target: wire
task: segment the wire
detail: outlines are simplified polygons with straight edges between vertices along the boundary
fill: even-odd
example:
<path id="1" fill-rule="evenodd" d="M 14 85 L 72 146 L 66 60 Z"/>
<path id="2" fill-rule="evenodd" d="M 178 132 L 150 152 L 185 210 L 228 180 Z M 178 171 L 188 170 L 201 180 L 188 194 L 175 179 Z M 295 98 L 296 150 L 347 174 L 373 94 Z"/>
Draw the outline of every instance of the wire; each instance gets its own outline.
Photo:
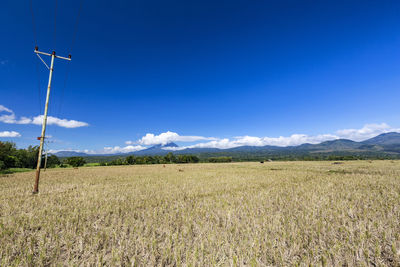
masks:
<path id="1" fill-rule="evenodd" d="M 84 0 L 81 0 L 80 3 L 79 10 L 75 22 L 73 35 L 71 43 L 70 53 L 72 53 L 75 43 L 79 24 Z M 57 117 L 59 117 L 60 116 L 63 104 L 64 97 L 64 93 L 66 88 L 69 75 L 70 66 L 71 62 L 67 65 L 67 68 L 65 74 L 63 86 L 61 91 L 61 95 L 59 108 L 58 110 Z"/>
<path id="2" fill-rule="evenodd" d="M 36 72 L 37 76 L 38 92 L 39 108 L 39 115 L 43 114 L 42 113 L 42 108 L 41 91 L 40 76 L 39 65 L 39 61 L 36 60 Z"/>
<path id="3" fill-rule="evenodd" d="M 57 14 L 58 0 L 55 0 L 55 4 L 54 19 L 54 26 L 53 41 L 53 47 L 55 51 L 56 47 L 56 32 L 57 26 L 56 28 L 57 22 L 56 24 L 57 20 Z"/>
<path id="4" fill-rule="evenodd" d="M 67 83 L 69 72 L 70 66 L 69 68 L 70 64 L 71 63 L 69 63 L 66 68 L 64 80 L 63 85 L 61 92 L 60 102 L 59 107 L 57 114 L 57 117 L 60 118 L 63 102 L 64 98 L 64 94 Z"/>
<path id="5" fill-rule="evenodd" d="M 30 0 L 30 9 L 32 22 L 32 26 L 33 34 L 34 38 L 35 46 L 37 46 L 37 39 L 36 26 L 34 16 L 33 7 L 32 0 Z"/>
<path id="6" fill-rule="evenodd" d="M 39 112 L 39 116 L 42 112 L 42 106 L 41 93 L 40 74 L 39 67 L 39 63 L 40 62 L 36 61 L 36 72 L 38 88 L 38 98 Z M 38 42 L 37 41 L 37 36 L 36 27 L 35 18 L 33 10 L 33 5 L 32 0 L 30 0 L 30 8 L 32 23 L 32 28 L 35 46 L 36 47 Z"/>
<path id="7" fill-rule="evenodd" d="M 78 28 L 79 23 L 84 0 L 81 0 L 80 3 L 80 5 L 78 13 L 75 24 L 74 29 L 73 37 L 72 40 L 71 44 L 71 48 L 70 52 L 72 53 L 72 51 L 74 47 L 75 42 Z"/>
<path id="8" fill-rule="evenodd" d="M 80 4 L 74 27 L 73 37 L 72 38 L 70 52 L 71 53 L 74 47 L 75 43 L 80 19 L 83 6 L 83 1 L 85 0 L 80 0 Z M 63 103 L 64 93 L 67 84 L 69 73 L 69 63 L 68 65 L 65 74 L 63 86 L 61 92 L 61 96 L 60 103 L 58 107 L 57 117 L 59 118 L 60 116 Z M 54 19 L 53 45 L 54 51 L 56 47 L 57 19 L 58 0 L 55 0 Z M 32 19 L 32 26 L 35 44 L 37 47 L 37 39 L 36 26 L 34 16 L 32 0 L 30 0 L 30 8 Z M 41 102 L 40 77 L 39 66 L 37 61 L 36 67 L 38 79 L 38 86 L 39 104 L 39 108 L 40 114 L 42 113 Z"/>

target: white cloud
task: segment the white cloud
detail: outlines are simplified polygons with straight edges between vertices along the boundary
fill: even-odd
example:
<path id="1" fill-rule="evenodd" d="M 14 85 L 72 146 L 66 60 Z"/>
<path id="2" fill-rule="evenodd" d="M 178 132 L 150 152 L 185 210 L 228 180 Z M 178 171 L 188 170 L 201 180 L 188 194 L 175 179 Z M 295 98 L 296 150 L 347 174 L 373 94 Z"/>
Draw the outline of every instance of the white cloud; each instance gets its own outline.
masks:
<path id="1" fill-rule="evenodd" d="M 184 147 L 174 148 L 162 148 L 168 150 L 180 150 L 186 148 L 214 148 L 225 149 L 237 147 L 242 146 L 268 146 L 266 145 L 283 147 L 286 146 L 294 146 L 306 143 L 310 143 L 314 144 L 329 140 L 338 139 L 338 137 L 334 135 L 326 135 L 310 136 L 302 134 L 294 134 L 286 138 L 282 136 L 278 137 L 256 137 L 250 136 L 236 137 L 232 140 L 227 138 L 203 143 L 199 143 L 194 145 Z"/>
<path id="2" fill-rule="evenodd" d="M 32 120 L 30 118 L 24 117 L 22 117 L 15 123 L 20 124 L 28 124 L 32 123 Z"/>
<path id="3" fill-rule="evenodd" d="M 147 148 L 139 145 L 135 146 L 129 145 L 128 146 L 122 147 L 118 146 L 110 147 L 104 147 L 104 150 L 99 153 L 103 153 L 108 154 L 123 153 L 128 153 L 138 151 L 145 149 Z"/>
<path id="4" fill-rule="evenodd" d="M 262 138 L 263 143 L 264 145 L 283 146 L 296 146 L 301 144 L 308 143 L 314 144 L 319 143 L 330 140 L 338 139 L 339 137 L 335 135 L 329 134 L 323 134 L 314 136 L 310 136 L 305 134 L 293 134 L 292 136 L 286 137 L 281 136 L 276 138 L 266 137 Z"/>
<path id="5" fill-rule="evenodd" d="M 103 154 L 109 154 L 124 153 L 128 153 L 138 151 L 145 149 L 147 148 L 139 145 L 137 146 L 128 146 L 122 147 L 118 146 L 110 147 L 104 147 L 103 149 L 99 150 L 92 150 L 84 149 L 86 150 L 72 149 L 65 149 L 49 150 L 50 153 L 56 153 L 62 151 L 75 152 L 84 153 L 92 155 Z"/>
<path id="6" fill-rule="evenodd" d="M 161 149 L 172 151 L 177 151 L 189 148 L 212 148 L 225 149 L 243 146 L 278 146 L 283 147 L 300 145 L 306 143 L 317 144 L 325 141 L 343 138 L 359 141 L 365 140 L 386 132 L 400 132 L 400 129 L 391 127 L 385 123 L 379 124 L 367 124 L 360 129 L 347 129 L 339 130 L 334 134 L 307 135 L 305 134 L 293 134 L 289 136 L 270 137 L 240 136 L 229 139 L 229 138 L 218 139 L 213 137 L 191 136 L 181 136 L 176 133 L 168 131 L 159 135 L 148 133 L 136 142 L 130 141 L 124 143 L 128 146 L 122 147 L 118 146 L 110 147 L 106 147 L 102 150 L 93 151 L 85 150 L 76 152 L 84 152 L 90 154 L 106 154 L 125 153 L 139 151 L 147 148 L 146 146 L 158 144 L 166 144 L 170 142 L 191 142 L 208 140 L 208 142 L 200 142 L 192 145 L 176 147 L 165 147 Z M 132 145 L 134 144 L 142 144 L 140 145 Z"/>
<path id="7" fill-rule="evenodd" d="M 155 135 L 151 133 L 148 133 L 140 139 L 137 143 L 144 145 L 153 145 L 160 144 L 164 145 L 169 143 L 172 142 L 191 142 L 203 140 L 213 140 L 217 139 L 212 137 L 194 136 L 181 136 L 178 134 L 174 132 L 167 131 L 167 132 L 162 133 L 159 135 Z M 132 144 L 133 142 L 131 141 L 127 141 L 126 144 Z"/>
<path id="8" fill-rule="evenodd" d="M 74 120 L 60 119 L 55 117 L 49 116 L 48 116 L 47 120 L 47 124 L 50 125 L 55 125 L 66 128 L 74 128 L 88 126 L 89 124 L 85 122 L 82 122 Z M 40 115 L 33 118 L 31 123 L 37 125 L 42 125 L 43 119 L 43 115 Z"/>
<path id="9" fill-rule="evenodd" d="M 362 141 L 376 136 L 383 133 L 392 132 L 400 132 L 400 129 L 393 128 L 387 124 L 386 123 L 383 123 L 379 124 L 369 124 L 363 125 L 365 126 L 360 129 L 348 129 L 338 130 L 336 134 L 342 138 L 348 139 L 356 141 Z"/>
<path id="10" fill-rule="evenodd" d="M 3 111 L 10 113 L 13 113 L 13 111 L 2 105 L 0 105 L 0 112 L 4 112 Z"/>
<path id="11" fill-rule="evenodd" d="M 69 149 L 51 149 L 50 148 L 49 153 L 55 154 L 55 153 L 63 151 L 64 152 L 74 152 L 90 154 L 100 154 L 97 151 L 93 150 L 84 149 L 84 150 L 75 149 L 71 149 L 67 148 Z"/>
<path id="12" fill-rule="evenodd" d="M 8 123 L 13 124 L 15 124 L 16 123 L 15 116 L 14 114 L 4 114 L 0 116 L 0 122 Z"/>
<path id="13" fill-rule="evenodd" d="M 19 119 L 17 119 L 13 111 L 9 109 L 2 105 L 0 105 L 0 112 L 5 112 L 9 114 L 6 114 L 0 115 L 0 122 L 11 124 L 27 124 L 42 125 L 43 119 L 44 116 L 42 115 L 37 116 L 32 119 L 27 117 L 22 117 Z M 89 125 L 88 123 L 79 121 L 73 120 L 62 119 L 50 116 L 48 116 L 47 119 L 47 124 L 50 125 L 55 125 L 66 128 L 74 128 L 87 126 Z"/>
<path id="14" fill-rule="evenodd" d="M 1 132 L 0 133 L 0 137 L 20 137 L 21 135 L 21 134 L 15 131 L 3 131 Z"/>
<path id="15" fill-rule="evenodd" d="M 171 147 L 164 148 L 162 149 L 174 151 L 189 148 L 214 148 L 225 149 L 243 146 L 267 146 L 267 145 L 284 147 L 289 146 L 295 146 L 307 143 L 316 144 L 321 142 L 343 138 L 358 141 L 362 141 L 376 136 L 383 133 L 392 132 L 400 132 L 400 129 L 394 128 L 385 123 L 379 124 L 367 124 L 360 129 L 345 129 L 336 131 L 336 134 L 324 134 L 312 136 L 304 134 L 294 134 L 289 136 L 271 137 L 265 137 L 243 136 L 235 137 L 232 139 L 227 138 L 214 140 L 209 142 L 198 143 L 193 145 L 179 147 L 177 148 Z"/>

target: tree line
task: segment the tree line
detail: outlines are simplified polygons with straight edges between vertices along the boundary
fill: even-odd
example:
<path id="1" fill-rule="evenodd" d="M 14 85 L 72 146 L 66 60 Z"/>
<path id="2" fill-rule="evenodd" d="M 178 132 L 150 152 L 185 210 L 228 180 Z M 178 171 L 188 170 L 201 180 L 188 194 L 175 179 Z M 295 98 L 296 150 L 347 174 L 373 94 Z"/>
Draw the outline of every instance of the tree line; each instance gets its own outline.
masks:
<path id="1" fill-rule="evenodd" d="M 100 162 L 100 166 L 107 166 L 130 165 L 155 164 L 165 164 L 180 163 L 178 164 L 187 163 L 196 163 L 200 162 L 200 158 L 194 155 L 185 154 L 183 155 L 175 155 L 171 152 L 170 152 L 164 156 L 155 155 L 153 156 L 138 156 L 132 155 L 125 157 L 119 157 L 107 162 Z M 64 160 L 64 164 L 65 163 L 74 167 L 83 166 L 86 162 L 83 157 L 69 157 Z M 213 157 L 201 162 L 210 162 L 214 163 L 223 162 L 232 162 L 232 157 Z"/>
<path id="2" fill-rule="evenodd" d="M 0 142 L 0 171 L 6 170 L 12 168 L 28 168 L 32 169 L 36 168 L 38 159 L 38 154 L 39 146 L 30 146 L 25 149 L 17 149 L 15 143 L 9 142 Z M 175 155 L 171 152 L 163 156 L 137 156 L 131 155 L 124 158 L 116 158 L 108 162 L 103 162 L 99 164 L 103 166 L 122 165 L 151 164 L 160 164 L 183 163 L 196 163 L 200 162 L 200 158 L 198 156 L 186 154 L 180 155 Z M 74 167 L 79 167 L 86 164 L 86 160 L 82 157 L 72 157 L 64 158 L 61 160 L 55 155 L 48 155 L 46 168 L 63 167 L 71 166 Z M 205 162 L 231 162 L 233 157 L 212 157 L 201 161 Z M 45 161 L 43 155 L 42 164 L 42 168 L 44 167 Z"/>
<path id="3" fill-rule="evenodd" d="M 157 156 L 159 155 L 151 156 L 137 156 L 131 155 L 125 158 L 118 158 L 108 162 L 99 163 L 103 166 L 120 165 L 125 165 L 148 164 L 159 164 L 182 163 L 197 163 L 201 160 L 197 156 L 191 155 L 175 155 L 171 152 L 163 156 Z"/>
<path id="4" fill-rule="evenodd" d="M 38 159 L 38 154 L 39 146 L 30 146 L 25 149 L 17 149 L 15 143 L 9 142 L 0 142 L 0 170 L 4 170 L 12 168 L 30 168 L 32 169 L 36 168 Z M 61 163 L 57 156 L 54 155 L 50 155 L 47 160 L 47 167 L 55 167 Z M 42 160 L 42 168 L 44 165 L 44 160 Z"/>

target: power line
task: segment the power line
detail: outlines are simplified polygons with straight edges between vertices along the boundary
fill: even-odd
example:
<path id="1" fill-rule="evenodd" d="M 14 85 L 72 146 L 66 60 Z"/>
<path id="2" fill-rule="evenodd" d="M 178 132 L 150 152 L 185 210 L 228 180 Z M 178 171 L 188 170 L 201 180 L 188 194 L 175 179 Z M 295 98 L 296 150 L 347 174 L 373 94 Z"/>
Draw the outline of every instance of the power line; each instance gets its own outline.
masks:
<path id="1" fill-rule="evenodd" d="M 36 194 L 39 192 L 39 183 L 42 155 L 45 138 L 46 129 L 49 104 L 51 85 L 53 70 L 54 63 L 54 59 L 57 58 L 66 60 L 71 61 L 71 54 L 67 57 L 63 57 L 56 55 L 54 50 L 51 54 L 39 51 L 37 44 L 36 32 L 36 28 L 33 9 L 32 0 L 30 0 L 30 7 L 32 18 L 32 23 L 33 31 L 35 42 L 35 51 L 34 51 L 43 62 L 49 70 L 49 78 L 47 90 L 45 109 L 44 111 L 41 137 L 39 138 L 40 144 L 38 154 L 38 160 L 36 170 L 36 175 L 33 193 Z M 81 10 L 82 10 L 83 0 L 81 0 L 80 6 L 75 25 L 71 46 L 71 51 L 73 47 L 75 42 L 79 21 Z M 55 49 L 56 44 L 57 18 L 57 14 L 58 0 L 55 0 L 54 22 L 53 43 Z M 51 56 L 51 62 L 50 67 L 41 59 L 40 55 Z M 65 76 L 63 89 L 62 94 L 62 99 L 68 78 L 69 68 L 67 68 Z M 39 78 L 39 96 L 40 94 L 40 78 L 39 71 L 37 71 Z M 61 104 L 59 107 L 59 114 L 61 110 Z M 47 145 L 46 156 L 47 161 L 47 153 L 48 147 Z M 41 100 L 39 97 L 39 103 Z"/>
<path id="2" fill-rule="evenodd" d="M 33 7 L 32 0 L 30 0 L 30 9 L 32 22 L 32 26 L 33 34 L 34 38 L 35 46 L 37 46 L 37 41 L 36 26 L 34 16 Z"/>
<path id="3" fill-rule="evenodd" d="M 80 3 L 78 13 L 75 22 L 72 40 L 71 42 L 70 53 L 71 54 L 74 47 L 79 25 L 81 14 L 83 8 L 83 4 L 84 0 L 80 0 Z M 70 64 L 68 64 L 66 70 L 64 79 L 63 86 L 61 90 L 61 97 L 59 107 L 57 114 L 57 118 L 58 117 L 60 116 L 64 100 L 64 94 L 69 76 Z"/>
<path id="4" fill-rule="evenodd" d="M 57 117 L 60 118 L 62 107 L 63 106 L 64 94 L 67 84 L 67 83 L 69 72 L 70 67 L 68 66 L 71 64 L 68 64 L 66 68 L 64 80 L 61 92 L 61 96 L 60 100 L 59 107 L 57 114 Z"/>
<path id="5" fill-rule="evenodd" d="M 41 92 L 40 75 L 39 67 L 39 63 L 40 62 L 36 61 L 36 71 L 37 77 L 38 89 L 38 93 L 39 109 L 39 115 L 43 114 L 42 113 L 42 107 Z"/>
<path id="6" fill-rule="evenodd" d="M 77 17 L 75 23 L 73 35 L 73 37 L 72 39 L 70 52 L 71 54 L 74 47 L 75 42 L 77 34 L 78 28 L 79 23 L 84 0 L 81 0 L 80 3 L 80 5 Z"/>
<path id="7" fill-rule="evenodd" d="M 36 60 L 36 72 L 38 88 L 38 98 L 39 112 L 39 116 L 42 112 L 41 90 L 40 79 L 39 64 Z M 33 5 L 32 0 L 30 0 L 30 8 L 32 24 L 32 28 L 35 46 L 36 48 L 37 46 L 37 36 L 35 19 L 33 9 Z"/>
<path id="8" fill-rule="evenodd" d="M 51 54 L 39 51 L 36 47 L 34 53 L 52 57 L 51 58 L 51 62 L 49 70 L 49 78 L 47 90 L 46 101 L 43 119 L 42 130 L 41 136 L 40 139 L 40 144 L 38 154 L 38 160 L 37 164 L 35 181 L 33 193 L 36 194 L 39 192 L 39 184 L 40 172 L 42 156 L 44 142 L 45 138 L 47 119 L 49 102 L 51 86 L 53 70 L 54 70 L 54 62 L 55 58 L 57 58 L 70 61 L 71 60 L 71 56 L 65 57 L 57 56 L 54 50 Z"/>
<path id="9" fill-rule="evenodd" d="M 56 47 L 56 32 L 57 26 L 56 28 L 57 22 L 57 12 L 58 0 L 55 0 L 55 4 L 54 17 L 54 25 L 53 40 L 53 48 L 55 51 Z"/>

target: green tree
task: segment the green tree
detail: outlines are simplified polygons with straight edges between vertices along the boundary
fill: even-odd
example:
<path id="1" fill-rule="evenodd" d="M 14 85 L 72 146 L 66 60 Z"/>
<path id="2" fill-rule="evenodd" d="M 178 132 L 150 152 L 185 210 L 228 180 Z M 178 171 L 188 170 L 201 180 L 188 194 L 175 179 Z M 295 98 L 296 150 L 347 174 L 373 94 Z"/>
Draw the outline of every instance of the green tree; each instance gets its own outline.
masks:
<path id="1" fill-rule="evenodd" d="M 136 157 L 133 155 L 131 155 L 127 157 L 126 158 L 125 160 L 127 164 L 132 165 L 136 163 Z"/>
<path id="2" fill-rule="evenodd" d="M 70 157 L 66 159 L 66 163 L 74 167 L 78 167 L 82 166 L 87 162 L 83 159 L 85 158 L 79 157 Z"/>
<path id="3" fill-rule="evenodd" d="M 199 162 L 199 158 L 193 155 L 178 155 L 177 160 L 178 163 L 195 163 Z"/>
<path id="4" fill-rule="evenodd" d="M 61 163 L 59 159 L 56 155 L 50 155 L 49 157 L 48 155 L 47 163 L 47 167 L 49 168 L 53 168 L 61 164 Z"/>
<path id="5" fill-rule="evenodd" d="M 228 162 L 232 162 L 232 157 L 228 157 L 222 156 L 220 157 L 210 157 L 208 160 L 209 162 L 216 163 Z"/>
<path id="6" fill-rule="evenodd" d="M 168 154 L 164 156 L 165 161 L 168 163 L 176 163 L 177 161 L 176 157 L 175 156 L 172 152 L 169 152 Z"/>
<path id="7" fill-rule="evenodd" d="M 39 147 L 37 146 L 30 146 L 26 149 L 21 149 L 16 152 L 16 155 L 18 159 L 18 167 L 27 168 L 36 168 L 38 156 L 38 151 Z"/>
<path id="8" fill-rule="evenodd" d="M 126 164 L 126 160 L 123 160 L 122 158 L 118 158 L 116 159 L 111 161 L 108 165 L 124 165 Z"/>
<path id="9" fill-rule="evenodd" d="M 10 142 L 0 142 L 0 170 L 8 169 L 9 168 L 16 167 L 18 163 L 18 158 L 15 156 L 17 151 L 15 144 Z"/>

